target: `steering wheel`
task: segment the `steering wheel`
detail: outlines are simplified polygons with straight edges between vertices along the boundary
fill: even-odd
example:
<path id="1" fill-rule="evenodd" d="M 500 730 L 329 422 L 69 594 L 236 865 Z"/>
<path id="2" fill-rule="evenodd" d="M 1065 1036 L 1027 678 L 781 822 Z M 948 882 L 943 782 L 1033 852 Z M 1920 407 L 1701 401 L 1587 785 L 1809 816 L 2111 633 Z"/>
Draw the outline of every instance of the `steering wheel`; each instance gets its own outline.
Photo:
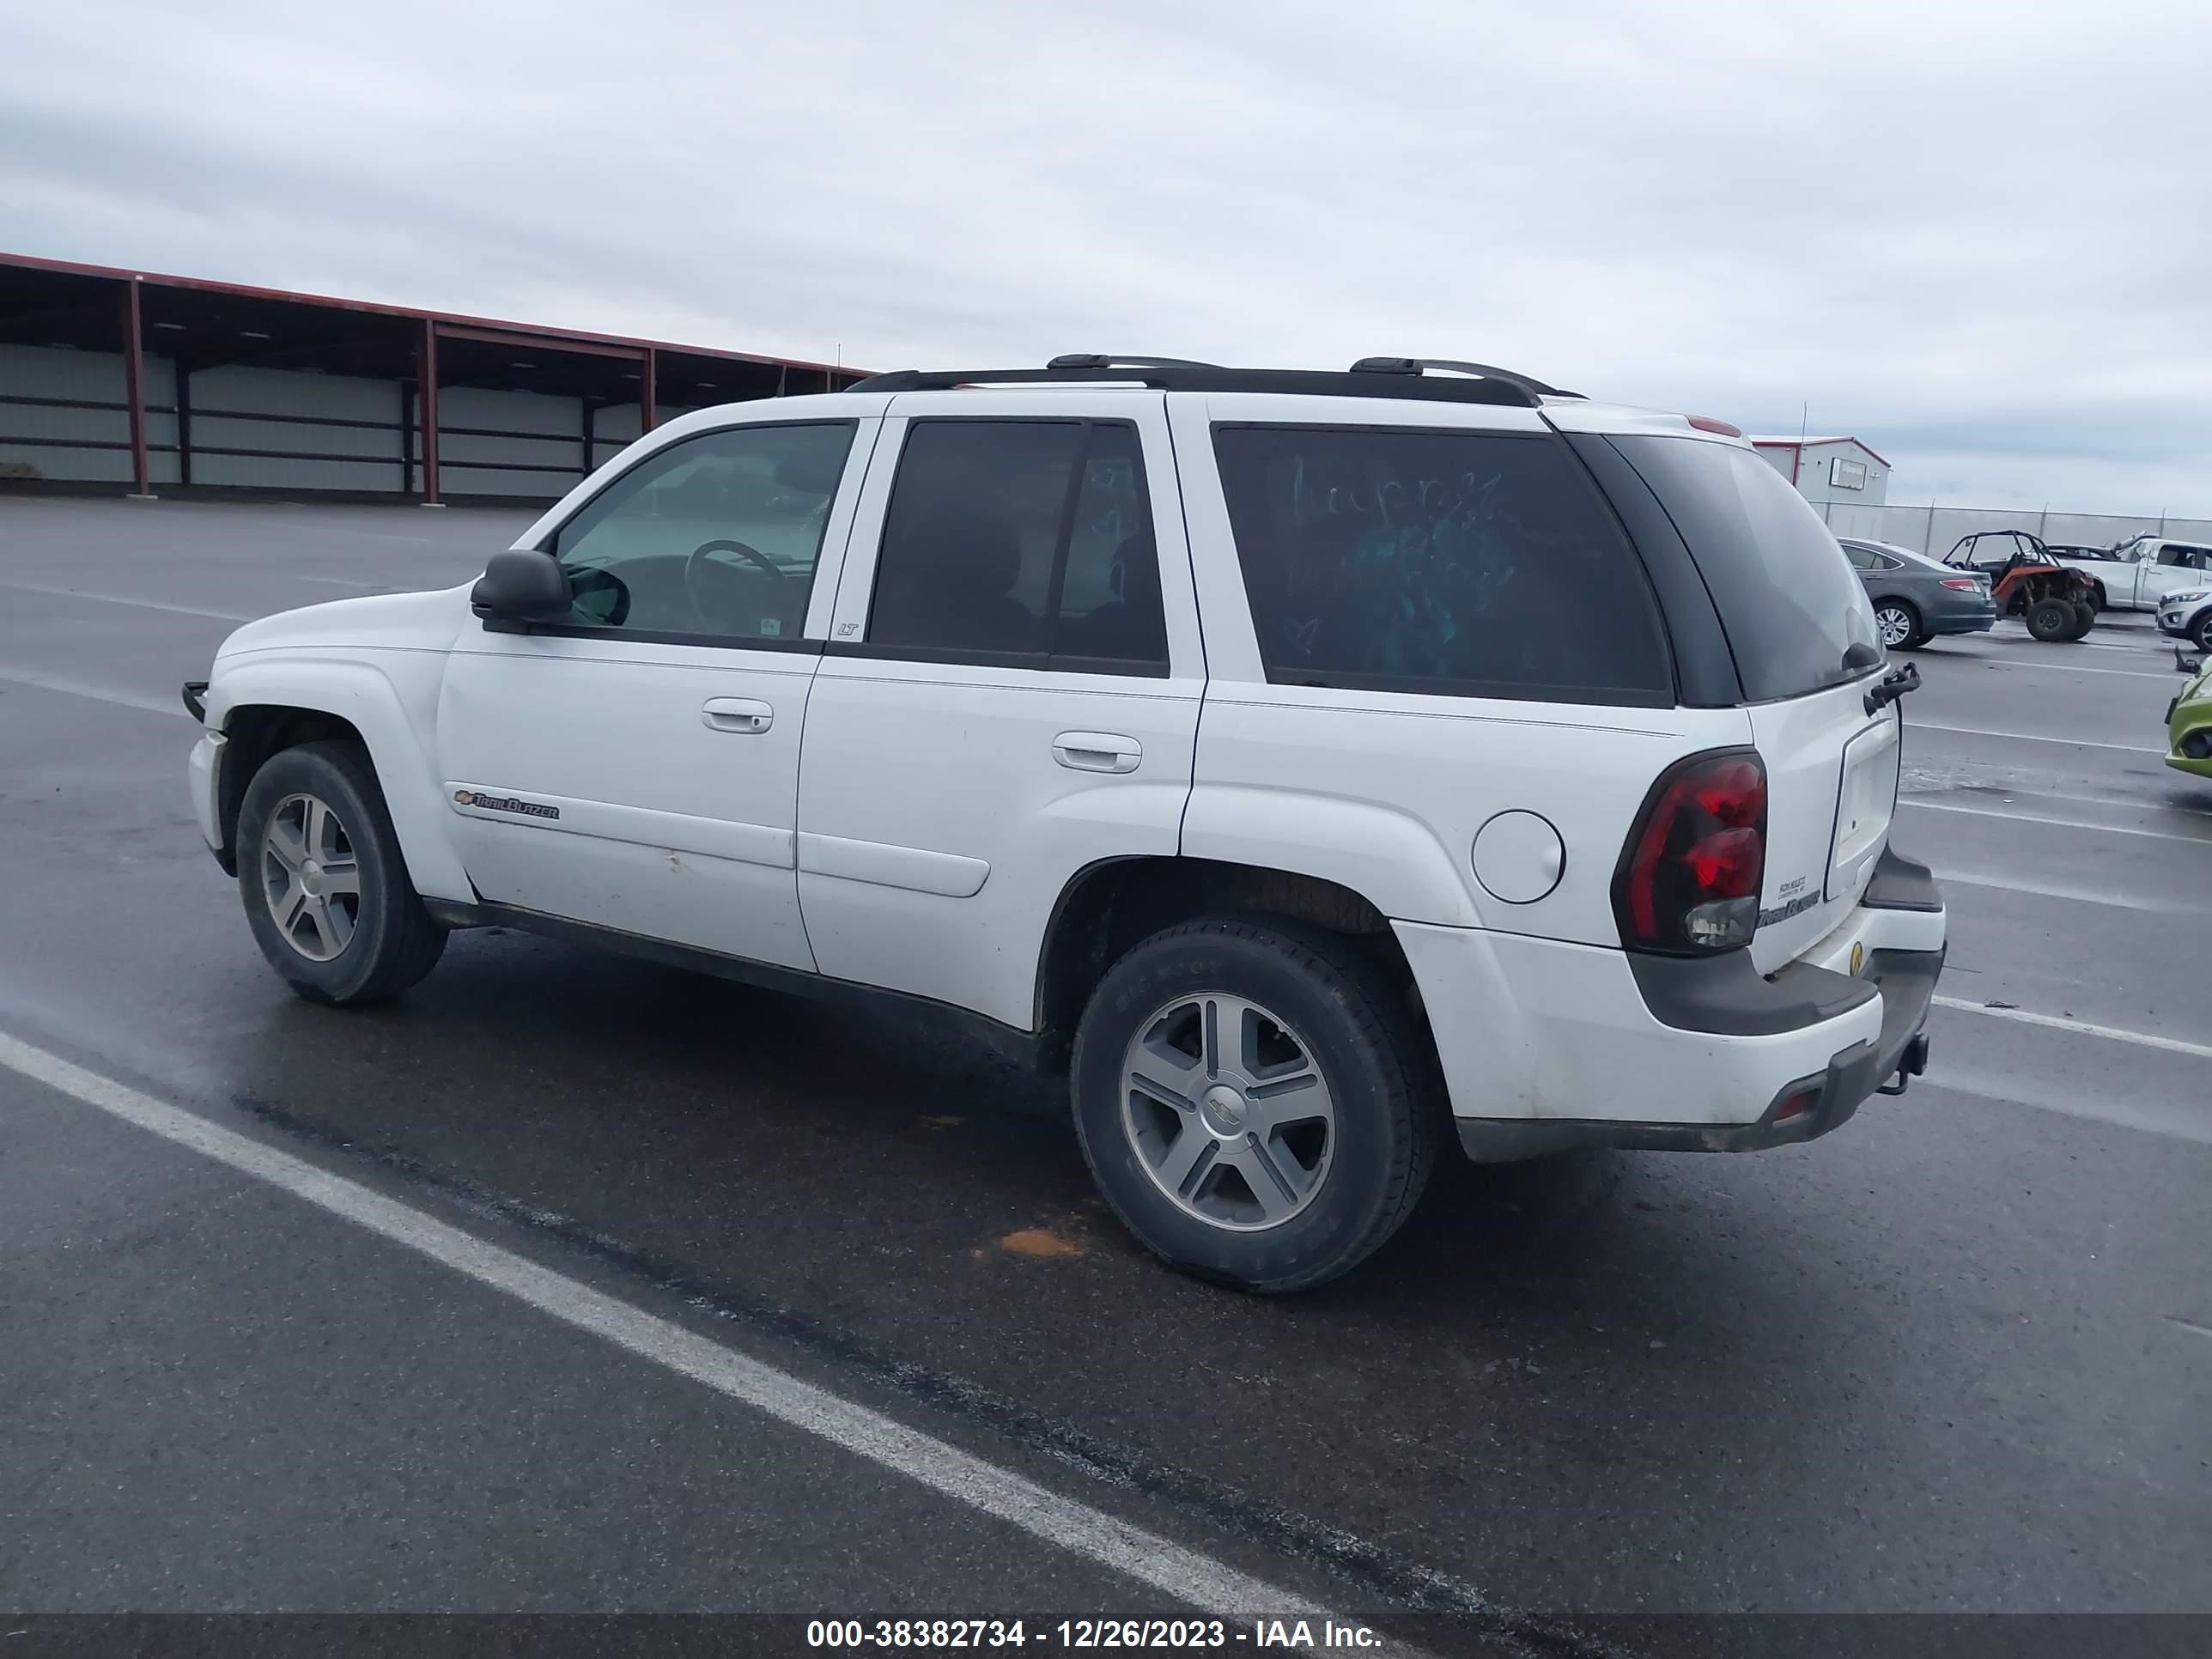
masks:
<path id="1" fill-rule="evenodd" d="M 698 577 L 711 554 L 730 552 L 753 564 L 779 581 L 785 580 L 786 573 L 763 554 L 746 544 L 731 539 L 715 539 L 702 544 L 690 553 L 683 569 L 683 583 L 685 597 L 695 616 L 709 631 L 720 626 L 702 603 Z"/>

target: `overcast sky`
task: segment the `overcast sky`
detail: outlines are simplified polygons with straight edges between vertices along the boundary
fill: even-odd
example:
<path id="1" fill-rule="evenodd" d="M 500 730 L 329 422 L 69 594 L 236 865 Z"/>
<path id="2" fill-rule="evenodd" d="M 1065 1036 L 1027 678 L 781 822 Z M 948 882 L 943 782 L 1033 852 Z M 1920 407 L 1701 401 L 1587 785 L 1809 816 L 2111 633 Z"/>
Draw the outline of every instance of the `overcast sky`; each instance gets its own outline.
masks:
<path id="1" fill-rule="evenodd" d="M 883 368 L 1030 363 L 1064 349 L 1119 349 L 1267 364 L 1334 367 L 1373 352 L 1500 362 L 1590 394 L 1719 416 L 1760 430 L 1850 432 L 1893 461 L 1891 500 L 2212 515 L 2212 15 L 2199 0 L 1979 4 L 1960 0 L 1108 0 L 1104 2 L 533 0 L 533 3 L 73 3 L 12 7 L 0 39 L 0 248 Z"/>

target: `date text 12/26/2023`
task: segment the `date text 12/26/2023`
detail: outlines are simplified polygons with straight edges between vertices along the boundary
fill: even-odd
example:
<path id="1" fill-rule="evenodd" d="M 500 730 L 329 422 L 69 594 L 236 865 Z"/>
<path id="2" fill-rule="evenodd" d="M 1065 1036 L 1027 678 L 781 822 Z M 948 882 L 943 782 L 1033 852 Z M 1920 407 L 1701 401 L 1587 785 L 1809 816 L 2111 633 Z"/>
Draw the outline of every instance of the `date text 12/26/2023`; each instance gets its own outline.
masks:
<path id="1" fill-rule="evenodd" d="M 997 1619 L 943 1619 L 939 1620 L 811 1620 L 805 1631 L 808 1647 L 823 1649 L 993 1649 L 1054 1646 L 1070 1650 L 1222 1649 L 1239 1645 L 1261 1649 L 1378 1650 L 1382 1641 L 1369 1626 L 1328 1620 L 1254 1620 L 1247 1626 L 1218 1620 L 1082 1619 L 1054 1622 Z"/>

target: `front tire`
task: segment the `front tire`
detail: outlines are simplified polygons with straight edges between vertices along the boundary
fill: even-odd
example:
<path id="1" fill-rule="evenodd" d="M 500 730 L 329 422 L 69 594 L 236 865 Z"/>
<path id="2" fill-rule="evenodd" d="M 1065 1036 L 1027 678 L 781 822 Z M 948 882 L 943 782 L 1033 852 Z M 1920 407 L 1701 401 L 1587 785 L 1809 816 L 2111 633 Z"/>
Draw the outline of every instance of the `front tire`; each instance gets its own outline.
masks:
<path id="1" fill-rule="evenodd" d="M 318 1003 L 349 1006 L 388 999 L 422 980 L 441 956 L 447 933 L 431 919 L 412 884 L 368 756 L 356 742 L 325 741 L 282 750 L 263 764 L 246 789 L 236 830 L 238 878 L 250 927 L 268 963 L 299 996 Z"/>
<path id="2" fill-rule="evenodd" d="M 2191 630 L 2191 639 L 2200 651 L 2212 653 L 2212 609 L 2207 609 L 2196 618 Z"/>
<path id="3" fill-rule="evenodd" d="M 2077 640 L 2087 636 L 2095 626 L 2098 613 L 2094 605 L 2086 599 L 2075 602 L 2074 607 L 2078 621 L 2078 627 L 2072 637 Z"/>
<path id="4" fill-rule="evenodd" d="M 1072 1097 L 1078 1136 L 1100 1190 L 1133 1236 L 1173 1267 L 1248 1291 L 1280 1293 L 1313 1287 L 1346 1273 L 1393 1237 L 1413 1209 L 1434 1162 L 1439 1126 L 1426 1045 L 1400 996 L 1340 938 L 1276 924 L 1215 919 L 1171 927 L 1134 946 L 1100 981 L 1080 1021 L 1072 1062 Z"/>

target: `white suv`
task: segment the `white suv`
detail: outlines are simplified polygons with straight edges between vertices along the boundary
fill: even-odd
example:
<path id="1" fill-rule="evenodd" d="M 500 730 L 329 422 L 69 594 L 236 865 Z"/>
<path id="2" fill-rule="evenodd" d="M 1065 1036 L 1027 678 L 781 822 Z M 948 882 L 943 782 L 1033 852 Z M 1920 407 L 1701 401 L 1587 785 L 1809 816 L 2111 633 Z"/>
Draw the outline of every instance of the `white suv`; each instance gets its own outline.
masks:
<path id="1" fill-rule="evenodd" d="M 1810 1139 L 1921 1069 L 1947 921 L 1929 872 L 1888 850 L 1909 668 L 1888 675 L 1861 583 L 1804 500 L 1723 424 L 1600 404 L 1498 370 L 1389 358 L 1322 374 L 1094 357 L 1030 370 L 881 375 L 843 392 L 705 409 L 655 430 L 588 478 L 465 588 L 319 605 L 241 627 L 185 699 L 206 726 L 190 762 L 198 816 L 271 964 L 304 997 L 344 1005 L 392 995 L 430 969 L 450 929 L 498 922 L 781 987 L 855 988 L 932 1004 L 1070 1082 L 1075 1128 L 1103 1192 L 1138 1237 L 1177 1267 L 1250 1290 L 1291 1291 L 1344 1273 L 1402 1224 L 1447 1133 L 1479 1161 L 1599 1146 L 1727 1152 Z"/>

